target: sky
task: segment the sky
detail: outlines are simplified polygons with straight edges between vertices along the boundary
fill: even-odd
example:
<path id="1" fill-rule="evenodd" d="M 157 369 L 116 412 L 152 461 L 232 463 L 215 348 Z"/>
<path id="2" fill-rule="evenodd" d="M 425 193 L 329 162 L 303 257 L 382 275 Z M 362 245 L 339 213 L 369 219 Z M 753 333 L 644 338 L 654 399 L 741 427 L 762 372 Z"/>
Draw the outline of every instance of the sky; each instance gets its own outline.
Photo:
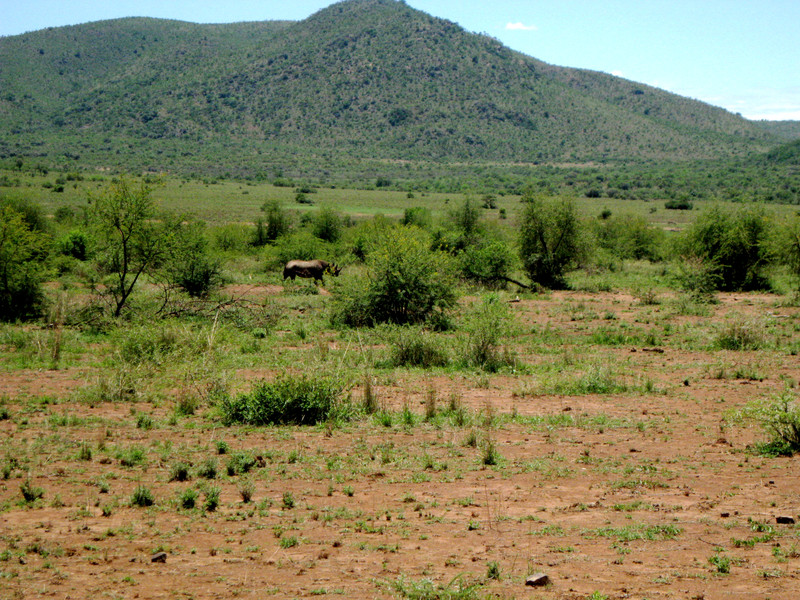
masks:
<path id="1" fill-rule="evenodd" d="M 800 0 L 407 0 L 408 6 L 457 23 L 469 31 L 491 35 L 509 47 L 550 64 L 601 71 L 706 102 L 752 119 L 800 120 Z M 258 0 L 207 1 L 173 0 L 0 0 L 0 37 L 41 29 L 130 16 L 143 16 L 206 23 L 275 20 L 301 20 L 334 2 L 330 0 Z"/>

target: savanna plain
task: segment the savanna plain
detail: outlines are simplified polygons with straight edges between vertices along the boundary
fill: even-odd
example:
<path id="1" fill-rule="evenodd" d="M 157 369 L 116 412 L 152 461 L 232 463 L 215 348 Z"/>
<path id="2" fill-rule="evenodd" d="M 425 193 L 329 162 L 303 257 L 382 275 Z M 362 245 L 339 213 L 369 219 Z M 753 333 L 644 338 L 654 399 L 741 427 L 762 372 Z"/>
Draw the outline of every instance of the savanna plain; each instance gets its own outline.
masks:
<path id="1" fill-rule="evenodd" d="M 218 262 L 220 279 L 212 293 L 193 296 L 163 285 L 156 274 L 144 274 L 118 318 L 106 306 L 107 281 L 74 256 L 46 269 L 47 313 L 39 319 L 0 324 L 0 598 L 368 598 L 695 599 L 797 598 L 800 593 L 800 472 L 791 444 L 800 369 L 800 307 L 791 275 L 779 266 L 768 273 L 775 283 L 761 291 L 711 291 L 674 283 L 694 265 L 690 260 L 629 258 L 598 248 L 567 272 L 562 290 L 527 289 L 508 281 L 487 286 L 460 278 L 452 304 L 436 321 L 406 326 L 342 326 L 332 317 L 338 296 L 372 275 L 356 230 L 367 222 L 408 220 L 408 207 L 420 207 L 441 239 L 455 240 L 459 211 L 474 201 L 478 231 L 513 248 L 523 205 L 518 198 L 332 189 L 297 191 L 294 187 L 176 180 L 153 188 L 152 197 L 160 208 L 184 211 L 206 224 L 203 233 Z M 318 238 L 316 249 L 344 266 L 339 279 L 283 281 L 281 243 L 249 243 L 266 200 L 285 208 L 296 232 Z M 582 198 L 575 207 L 585 227 L 630 212 L 669 239 L 679 237 L 707 207 L 668 211 L 662 202 Z M 59 193 L 40 191 L 46 176 L 39 174 L 15 191 L 21 201 L 36 203 L 62 237 L 82 228 L 81 210 L 108 181 L 74 180 Z M 335 410 L 310 423 L 252 418 L 255 402 L 299 383 L 332 395 Z M 341 230 L 334 241 L 318 235 L 313 216 L 327 209 Z M 522 266 L 511 261 L 506 274 L 522 282 Z M 535 574 L 547 575 L 543 585 L 525 585 Z M 789 214 L 789 207 L 769 207 L 779 219 Z"/>

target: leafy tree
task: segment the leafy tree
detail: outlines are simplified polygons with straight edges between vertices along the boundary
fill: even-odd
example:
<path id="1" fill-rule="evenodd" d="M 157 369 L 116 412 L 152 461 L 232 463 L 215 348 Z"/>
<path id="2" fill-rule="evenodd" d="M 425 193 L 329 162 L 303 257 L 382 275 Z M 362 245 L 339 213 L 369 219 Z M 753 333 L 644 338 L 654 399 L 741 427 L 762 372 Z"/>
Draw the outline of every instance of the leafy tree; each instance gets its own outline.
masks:
<path id="1" fill-rule="evenodd" d="M 97 253 L 99 269 L 106 275 L 107 292 L 112 301 L 114 317 L 121 314 L 142 275 L 153 273 L 167 255 L 168 248 L 163 226 L 154 221 L 155 211 L 150 188 L 143 182 L 137 185 L 123 179 L 114 181 L 93 200 L 91 219 L 95 232 L 94 238 L 98 244 Z"/>
<path id="2" fill-rule="evenodd" d="M 41 312 L 44 302 L 44 297 L 41 287 L 43 272 L 42 264 L 46 254 L 46 239 L 43 233 L 32 230 L 22 214 L 8 206 L 2 206 L 0 210 L 0 320 L 5 321 L 25 320 L 37 317 Z"/>
<path id="3" fill-rule="evenodd" d="M 439 316 L 454 305 L 456 297 L 450 258 L 442 253 L 430 250 L 427 236 L 417 228 L 400 226 L 378 230 L 379 236 L 375 239 L 366 259 L 366 276 L 347 280 L 340 288 L 334 299 L 333 321 L 352 326 L 371 326 L 381 323 L 409 324 L 422 322 Z"/>
<path id="4" fill-rule="evenodd" d="M 567 269 L 575 265 L 584 254 L 584 245 L 581 239 L 581 229 L 576 210 L 570 199 L 559 197 L 545 197 L 527 193 L 523 198 L 525 205 L 521 218 L 520 241 L 520 256 L 524 267 L 531 281 L 544 287 L 558 289 L 566 287 L 564 276 Z"/>

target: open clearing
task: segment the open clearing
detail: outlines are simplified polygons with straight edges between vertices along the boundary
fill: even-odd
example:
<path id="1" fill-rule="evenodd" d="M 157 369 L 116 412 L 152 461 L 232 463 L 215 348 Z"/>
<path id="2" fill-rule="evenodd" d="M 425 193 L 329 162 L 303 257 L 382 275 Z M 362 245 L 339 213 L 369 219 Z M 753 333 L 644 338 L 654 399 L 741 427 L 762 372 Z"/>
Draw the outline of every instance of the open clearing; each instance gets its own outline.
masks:
<path id="1" fill-rule="evenodd" d="M 526 296 L 511 304 L 519 330 L 509 344 L 523 368 L 493 374 L 476 371 L 370 368 L 351 390 L 353 400 L 360 403 L 367 375 L 383 411 L 337 427 L 223 427 L 204 402 L 191 414 L 176 414 L 175 406 L 190 393 L 177 379 L 160 401 L 93 402 L 79 392 L 97 384 L 102 344 L 56 370 L 22 367 L 10 344 L 2 347 L 0 386 L 5 418 L 0 421 L 3 472 L 0 486 L 0 598 L 285 598 L 329 595 L 350 598 L 420 597 L 426 579 L 453 592 L 473 584 L 475 598 L 797 598 L 800 593 L 800 527 L 775 520 L 800 515 L 797 457 L 766 458 L 746 449 L 765 437 L 758 425 L 732 420 L 735 411 L 751 400 L 773 396 L 798 383 L 800 310 L 769 294 L 728 294 L 693 315 L 667 296 L 652 304 L 622 293 L 563 292 Z M 285 363 L 336 365 L 368 351 L 347 333 L 316 331 L 270 333 L 270 343 L 250 351 L 253 360 L 224 374 L 233 387 L 245 389 L 251 380 L 275 375 L 275 355 Z M 732 322 L 760 335 L 759 350 L 715 350 L 714 341 Z M 133 507 L 131 500 L 137 487 L 149 491 L 155 504 Z M 548 587 L 525 587 L 526 577 L 539 571 L 550 577 Z M 43 494 L 25 503 L 20 487 Z M 280 297 L 282 288 L 272 285 L 266 293 Z M 151 562 L 157 552 L 166 552 L 165 562 Z M 309 317 L 298 311 L 295 324 Z"/>

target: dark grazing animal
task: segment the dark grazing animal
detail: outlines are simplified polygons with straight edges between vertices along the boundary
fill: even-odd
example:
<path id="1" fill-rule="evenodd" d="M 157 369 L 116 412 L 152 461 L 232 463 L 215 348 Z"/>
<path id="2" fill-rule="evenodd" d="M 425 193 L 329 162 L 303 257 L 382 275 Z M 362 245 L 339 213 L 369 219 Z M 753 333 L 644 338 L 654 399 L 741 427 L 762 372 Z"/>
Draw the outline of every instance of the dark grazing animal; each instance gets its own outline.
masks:
<path id="1" fill-rule="evenodd" d="M 342 268 L 323 260 L 314 260 L 308 261 L 292 260 L 286 263 L 283 272 L 283 277 L 284 281 L 288 277 L 293 280 L 297 277 L 312 278 L 317 282 L 324 283 L 323 278 L 324 273 L 328 273 L 334 276 L 338 276 Z"/>

